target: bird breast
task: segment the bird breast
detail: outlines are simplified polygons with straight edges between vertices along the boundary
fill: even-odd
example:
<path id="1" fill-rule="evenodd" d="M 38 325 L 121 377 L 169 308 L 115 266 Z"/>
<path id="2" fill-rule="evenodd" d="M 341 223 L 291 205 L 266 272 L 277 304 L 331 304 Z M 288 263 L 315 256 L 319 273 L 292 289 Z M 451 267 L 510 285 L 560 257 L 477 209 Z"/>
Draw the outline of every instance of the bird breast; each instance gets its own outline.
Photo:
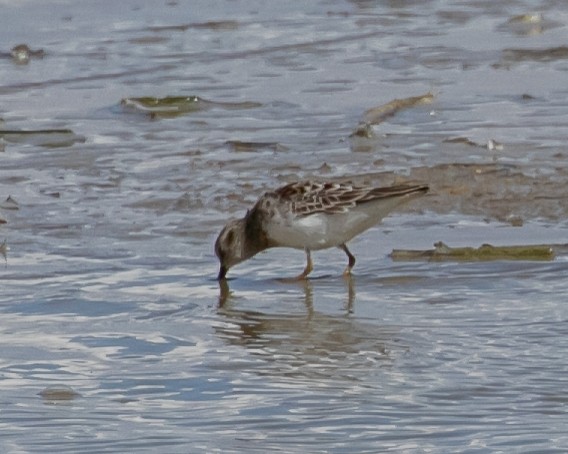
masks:
<path id="1" fill-rule="evenodd" d="M 376 223 L 365 210 L 356 208 L 346 213 L 329 214 L 320 212 L 303 216 L 297 216 L 290 213 L 277 213 L 271 220 L 267 227 L 267 235 L 277 246 L 316 250 L 338 246 L 346 242 Z"/>

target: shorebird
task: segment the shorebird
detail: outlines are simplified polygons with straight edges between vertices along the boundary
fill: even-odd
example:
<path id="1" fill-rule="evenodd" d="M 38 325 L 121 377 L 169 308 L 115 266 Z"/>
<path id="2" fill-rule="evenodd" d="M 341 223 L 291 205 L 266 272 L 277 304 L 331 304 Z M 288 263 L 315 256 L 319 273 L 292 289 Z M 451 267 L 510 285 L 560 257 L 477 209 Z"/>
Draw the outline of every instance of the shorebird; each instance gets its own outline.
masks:
<path id="1" fill-rule="evenodd" d="M 335 247 L 342 249 L 348 257 L 348 264 L 343 274 L 349 276 L 356 260 L 345 243 L 378 223 L 396 207 L 428 192 L 428 186 L 407 184 L 384 187 L 361 186 L 348 183 L 308 181 L 300 181 L 291 183 L 262 195 L 242 219 L 230 220 L 219 234 L 215 244 L 215 252 L 220 262 L 219 280 L 225 279 L 227 273 L 230 268 L 269 248 L 278 247 L 287 247 L 305 250 L 307 261 L 304 271 L 294 278 L 298 280 L 306 279 L 313 269 L 311 251 Z"/>

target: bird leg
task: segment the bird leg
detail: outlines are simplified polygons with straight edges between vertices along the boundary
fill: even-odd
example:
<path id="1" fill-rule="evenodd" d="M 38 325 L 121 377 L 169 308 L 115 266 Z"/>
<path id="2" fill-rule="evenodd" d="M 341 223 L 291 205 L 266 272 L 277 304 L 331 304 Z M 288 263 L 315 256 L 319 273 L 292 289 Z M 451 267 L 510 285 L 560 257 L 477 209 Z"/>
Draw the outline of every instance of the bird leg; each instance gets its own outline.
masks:
<path id="1" fill-rule="evenodd" d="M 343 275 L 347 277 L 351 275 L 351 271 L 356 261 L 355 257 L 352 254 L 347 247 L 345 243 L 339 246 L 339 248 L 343 250 L 346 254 L 347 255 L 349 260 L 348 264 L 343 273 Z"/>
<path id="2" fill-rule="evenodd" d="M 309 274 L 310 274 L 313 269 L 313 265 L 311 257 L 311 252 L 310 250 L 306 248 L 305 251 L 306 251 L 307 263 L 305 268 L 303 272 L 299 275 L 292 280 L 305 280 Z"/>

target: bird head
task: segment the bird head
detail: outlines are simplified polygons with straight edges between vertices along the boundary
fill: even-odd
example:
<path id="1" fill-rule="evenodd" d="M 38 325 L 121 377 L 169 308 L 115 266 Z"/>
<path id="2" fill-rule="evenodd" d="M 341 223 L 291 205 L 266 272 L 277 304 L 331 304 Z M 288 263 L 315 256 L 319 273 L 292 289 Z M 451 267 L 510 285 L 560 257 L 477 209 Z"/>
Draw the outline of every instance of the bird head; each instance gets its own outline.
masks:
<path id="1" fill-rule="evenodd" d="M 245 224 L 243 219 L 231 220 L 221 231 L 215 243 L 215 252 L 220 262 L 220 268 L 218 280 L 225 279 L 227 273 L 230 268 L 248 258 L 244 252 L 245 240 L 244 242 L 245 232 L 244 230 Z"/>

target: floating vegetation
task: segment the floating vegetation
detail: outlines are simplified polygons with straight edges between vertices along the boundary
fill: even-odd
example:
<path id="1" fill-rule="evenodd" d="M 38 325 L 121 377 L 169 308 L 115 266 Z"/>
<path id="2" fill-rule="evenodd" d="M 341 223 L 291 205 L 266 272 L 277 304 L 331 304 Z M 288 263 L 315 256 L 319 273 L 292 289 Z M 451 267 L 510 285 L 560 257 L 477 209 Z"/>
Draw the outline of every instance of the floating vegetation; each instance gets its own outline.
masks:
<path id="1" fill-rule="evenodd" d="M 14 130 L 0 129 L 0 138 L 9 143 L 20 143 L 33 145 L 51 148 L 66 147 L 70 146 L 76 143 L 83 143 L 87 140 L 84 136 L 78 135 L 69 129 L 54 129 L 32 130 Z"/>
<path id="2" fill-rule="evenodd" d="M 125 108 L 140 112 L 154 115 L 169 116 L 174 116 L 188 113 L 204 109 L 203 102 L 198 96 L 188 96 L 186 97 L 171 97 L 159 98 L 151 97 L 125 98 L 121 100 L 121 105 Z"/>
<path id="3" fill-rule="evenodd" d="M 452 248 L 440 241 L 434 244 L 434 249 L 428 250 L 401 250 L 397 249 L 393 250 L 389 256 L 396 261 L 424 260 L 433 261 L 478 261 L 511 260 L 549 261 L 554 259 L 555 255 L 552 245 L 528 245 L 506 246 L 494 246 L 489 244 L 485 244 L 477 248 L 469 247 L 464 247 Z"/>
<path id="4" fill-rule="evenodd" d="M 424 95 L 399 99 L 395 99 L 386 104 L 367 110 L 364 114 L 362 122 L 366 124 L 376 125 L 384 121 L 385 119 L 395 115 L 400 110 L 424 104 L 430 104 L 433 100 L 434 96 L 430 91 Z"/>
<path id="5" fill-rule="evenodd" d="M 503 63 L 513 63 L 526 61 L 539 62 L 549 62 L 568 59 L 568 46 L 562 46 L 540 49 L 503 49 Z"/>
<path id="6" fill-rule="evenodd" d="M 539 12 L 530 12 L 523 14 L 515 15 L 511 17 L 505 22 L 501 24 L 497 27 L 497 31 L 510 32 L 520 36 L 532 36 L 541 34 L 550 29 L 564 26 L 564 24 L 560 22 L 546 18 Z"/>
<path id="7" fill-rule="evenodd" d="M 401 110 L 424 104 L 428 104 L 432 102 L 435 96 L 430 92 L 423 95 L 400 99 L 394 99 L 386 104 L 369 109 L 365 112 L 361 121 L 349 137 L 373 138 L 374 136 L 372 125 L 378 125 Z"/>
<path id="8" fill-rule="evenodd" d="M 216 21 L 210 21 L 187 24 L 177 25 L 155 26 L 148 27 L 148 30 L 154 32 L 169 32 L 173 31 L 184 32 L 191 28 L 196 29 L 201 29 L 219 31 L 235 30 L 239 28 L 240 25 L 238 21 L 230 20 L 220 20 Z"/>
<path id="9" fill-rule="evenodd" d="M 477 147 L 481 145 L 465 137 L 453 137 L 455 138 L 451 138 L 445 139 L 443 141 L 444 143 L 461 144 Z"/>
<path id="10" fill-rule="evenodd" d="M 39 393 L 46 403 L 54 404 L 71 401 L 75 399 L 81 395 L 75 391 L 70 387 L 63 385 L 59 385 L 57 386 L 51 386 L 46 388 Z"/>
<path id="11" fill-rule="evenodd" d="M 130 111 L 148 114 L 153 118 L 160 117 L 174 117 L 212 108 L 235 109 L 247 109 L 259 107 L 262 105 L 254 102 L 242 102 L 234 103 L 209 101 L 197 96 L 169 96 L 164 98 L 148 97 L 123 98 L 120 103 L 124 108 Z"/>
<path id="12" fill-rule="evenodd" d="M 225 142 L 233 152 L 253 152 L 261 150 L 284 151 L 288 150 L 288 147 L 282 145 L 276 142 L 250 142 L 234 140 L 230 140 Z"/>
<path id="13" fill-rule="evenodd" d="M 515 34 L 523 36 L 531 36 L 543 33 L 545 26 L 543 15 L 539 13 L 529 13 L 527 14 L 515 15 L 508 20 L 506 26 Z"/>
<path id="14" fill-rule="evenodd" d="M 535 24 L 542 23 L 543 17 L 541 13 L 527 13 L 529 14 L 524 14 L 512 16 L 508 21 L 509 24 Z"/>

